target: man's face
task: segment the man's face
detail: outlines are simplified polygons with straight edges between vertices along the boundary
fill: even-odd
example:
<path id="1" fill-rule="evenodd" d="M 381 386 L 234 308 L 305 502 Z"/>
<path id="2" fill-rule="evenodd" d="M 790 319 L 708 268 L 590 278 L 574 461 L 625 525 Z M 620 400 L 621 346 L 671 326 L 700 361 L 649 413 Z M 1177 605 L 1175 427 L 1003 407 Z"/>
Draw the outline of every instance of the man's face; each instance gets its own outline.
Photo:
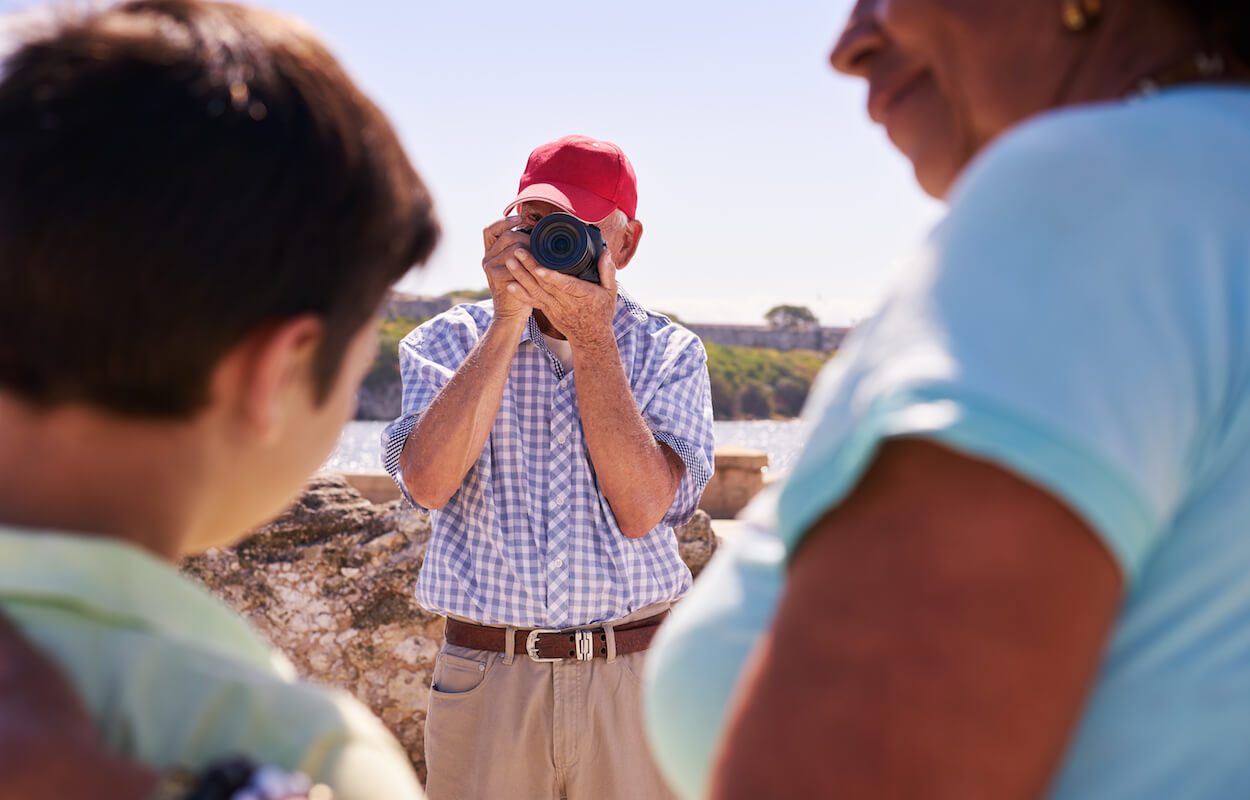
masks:
<path id="1" fill-rule="evenodd" d="M 603 234 L 606 245 L 618 267 L 625 262 L 624 256 L 629 222 L 622 211 L 614 210 L 607 218 L 598 221 L 582 220 L 599 228 Z M 524 220 L 523 224 L 526 229 L 531 229 L 539 220 L 553 213 L 572 213 L 552 203 L 539 200 L 527 200 L 520 204 L 518 212 Z"/>

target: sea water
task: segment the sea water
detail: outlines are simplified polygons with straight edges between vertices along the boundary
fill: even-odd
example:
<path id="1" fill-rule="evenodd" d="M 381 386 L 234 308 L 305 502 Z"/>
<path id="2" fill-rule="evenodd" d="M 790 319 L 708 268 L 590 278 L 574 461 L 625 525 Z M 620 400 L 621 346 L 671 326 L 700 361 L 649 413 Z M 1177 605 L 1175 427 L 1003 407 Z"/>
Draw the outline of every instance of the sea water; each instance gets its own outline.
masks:
<path id="1" fill-rule="evenodd" d="M 753 449 L 767 453 L 769 457 L 768 473 L 783 472 L 792 466 L 805 440 L 801 424 L 796 420 L 766 420 L 762 421 L 718 421 L 713 424 L 717 445 L 729 445 Z M 352 421 L 346 426 L 332 454 L 325 465 L 328 469 L 345 472 L 370 472 L 382 470 L 379 440 L 386 422 Z"/>

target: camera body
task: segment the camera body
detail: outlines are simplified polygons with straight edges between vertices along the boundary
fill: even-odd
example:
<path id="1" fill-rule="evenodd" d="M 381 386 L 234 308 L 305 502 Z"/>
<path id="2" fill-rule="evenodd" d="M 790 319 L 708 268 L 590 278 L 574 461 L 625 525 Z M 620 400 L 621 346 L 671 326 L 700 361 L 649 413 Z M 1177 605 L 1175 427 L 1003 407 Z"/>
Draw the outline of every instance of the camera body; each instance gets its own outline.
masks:
<path id="1" fill-rule="evenodd" d="M 602 232 L 597 226 L 585 223 L 570 214 L 559 212 L 547 215 L 537 222 L 530 232 L 530 252 L 538 263 L 546 268 L 594 283 L 600 283 L 599 260 L 606 245 Z"/>

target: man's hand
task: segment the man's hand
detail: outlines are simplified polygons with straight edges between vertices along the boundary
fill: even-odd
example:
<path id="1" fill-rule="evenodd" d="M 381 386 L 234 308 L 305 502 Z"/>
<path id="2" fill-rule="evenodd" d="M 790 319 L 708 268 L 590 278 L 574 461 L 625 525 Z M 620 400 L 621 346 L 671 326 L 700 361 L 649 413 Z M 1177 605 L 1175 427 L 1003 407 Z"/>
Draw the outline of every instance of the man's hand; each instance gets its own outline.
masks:
<path id="1" fill-rule="evenodd" d="M 29 800 L 33 798 L 99 798 L 103 800 L 141 800 L 155 787 L 157 775 L 108 751 L 99 740 L 92 721 L 76 692 L 52 661 L 32 645 L 0 614 L 0 776 L 0 800 Z"/>
<path id="2" fill-rule="evenodd" d="M 508 287 L 515 284 L 512 272 L 506 264 L 519 246 L 529 246 L 529 233 L 513 230 L 525 221 L 520 215 L 514 215 L 493 222 L 483 230 L 485 254 L 482 264 L 491 291 L 494 308 L 494 318 L 503 321 L 518 319 L 526 319 L 530 316 L 533 304 L 524 302 L 524 295 L 508 291 Z"/>
<path id="3" fill-rule="evenodd" d="M 542 267 L 527 249 L 514 248 L 504 262 L 511 279 L 505 288 L 505 292 L 524 305 L 539 309 L 556 329 L 567 338 L 574 349 L 601 347 L 615 342 L 612 324 L 615 312 L 617 292 L 615 263 L 606 247 L 599 258 L 600 285 Z"/>

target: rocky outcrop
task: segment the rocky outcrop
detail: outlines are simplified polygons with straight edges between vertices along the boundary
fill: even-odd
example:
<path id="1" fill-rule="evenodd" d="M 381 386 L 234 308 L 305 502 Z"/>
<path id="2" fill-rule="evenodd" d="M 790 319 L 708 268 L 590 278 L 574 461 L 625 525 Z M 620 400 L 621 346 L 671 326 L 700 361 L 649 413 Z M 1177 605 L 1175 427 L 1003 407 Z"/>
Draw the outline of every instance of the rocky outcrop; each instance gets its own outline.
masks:
<path id="1" fill-rule="evenodd" d="M 693 576 L 697 578 L 719 545 L 720 539 L 713 530 L 711 518 L 705 510 L 698 510 L 692 520 L 685 525 L 676 529 L 680 556 L 690 569 Z"/>
<path id="2" fill-rule="evenodd" d="M 357 397 L 357 406 L 354 419 L 368 421 L 389 421 L 398 418 L 402 412 L 402 380 L 396 368 L 391 375 L 388 371 L 378 370 L 376 374 L 371 373 L 361 384 Z"/>
<path id="3" fill-rule="evenodd" d="M 441 619 L 417 607 L 412 593 L 430 535 L 428 514 L 395 502 L 372 504 L 335 473 L 319 473 L 291 509 L 232 548 L 214 550 L 184 562 L 183 569 L 248 618 L 277 647 L 285 652 L 305 678 L 346 689 L 370 707 L 399 738 L 424 782 L 424 720 L 431 675 L 443 633 Z M 697 575 L 719 542 L 704 511 L 677 533 L 682 556 Z"/>

